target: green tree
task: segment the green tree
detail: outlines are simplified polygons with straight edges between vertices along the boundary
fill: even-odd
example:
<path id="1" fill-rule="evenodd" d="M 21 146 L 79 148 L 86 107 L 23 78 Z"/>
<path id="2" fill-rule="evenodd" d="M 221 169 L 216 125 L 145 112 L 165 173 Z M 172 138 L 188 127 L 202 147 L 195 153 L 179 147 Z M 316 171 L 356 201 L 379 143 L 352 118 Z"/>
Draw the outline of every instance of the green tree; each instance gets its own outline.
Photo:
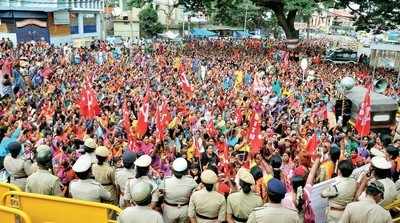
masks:
<path id="1" fill-rule="evenodd" d="M 153 8 L 151 4 L 147 5 L 144 9 L 140 11 L 139 16 L 140 31 L 140 35 L 143 37 L 152 37 L 159 33 L 163 32 L 163 27 L 161 23 L 158 20 L 158 16 L 157 11 Z"/>
<path id="2" fill-rule="evenodd" d="M 300 16 L 304 18 L 309 18 L 312 13 L 322 8 L 322 7 L 327 8 L 331 7 L 350 8 L 357 17 L 356 24 L 359 29 L 364 29 L 377 28 L 384 29 L 392 28 L 400 24 L 400 1 L 396 0 L 311 0 L 250 0 L 255 6 L 260 7 L 261 12 L 272 11 L 279 25 L 285 33 L 287 38 L 298 38 L 299 32 L 294 28 L 294 23 L 297 16 Z M 243 0 L 180 0 L 179 2 L 190 10 L 197 11 L 201 11 L 206 13 L 215 12 L 227 17 L 228 19 L 220 18 L 222 20 L 226 20 L 235 16 L 230 14 L 229 9 L 234 11 L 238 8 L 245 12 L 245 9 L 236 6 Z M 354 3 L 360 6 L 357 10 L 353 7 Z"/>
<path id="3" fill-rule="evenodd" d="M 368 31 L 373 30 L 377 30 L 375 31 L 394 29 L 400 25 L 400 0 L 350 0 L 339 0 L 335 5 L 336 8 L 347 8 L 351 10 L 352 14 L 356 16 L 355 24 L 358 30 L 364 30 Z"/>
<path id="4" fill-rule="evenodd" d="M 130 7 L 141 8 L 147 3 L 153 2 L 150 0 L 127 0 L 127 5 Z"/>

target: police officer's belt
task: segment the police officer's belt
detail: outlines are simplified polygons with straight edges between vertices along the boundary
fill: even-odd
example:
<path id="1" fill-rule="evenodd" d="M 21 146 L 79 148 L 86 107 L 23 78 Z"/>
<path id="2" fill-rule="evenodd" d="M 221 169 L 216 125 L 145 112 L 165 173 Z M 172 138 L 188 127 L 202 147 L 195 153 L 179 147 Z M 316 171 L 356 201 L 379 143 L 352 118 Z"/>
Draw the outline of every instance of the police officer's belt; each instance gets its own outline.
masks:
<path id="1" fill-rule="evenodd" d="M 232 215 L 233 219 L 238 222 L 247 222 L 247 219 L 237 217 L 234 215 Z"/>
<path id="2" fill-rule="evenodd" d="M 179 207 L 185 206 L 189 204 L 190 203 L 180 204 L 173 204 L 168 202 L 164 200 L 164 203 L 170 206 Z"/>
<path id="3" fill-rule="evenodd" d="M 107 184 L 102 184 L 102 186 L 110 186 L 114 184 L 112 183 L 105 183 Z"/>
<path id="4" fill-rule="evenodd" d="M 217 217 L 210 217 L 202 215 L 196 212 L 196 216 L 202 219 L 210 220 L 214 220 L 218 219 L 218 215 Z"/>
<path id="5" fill-rule="evenodd" d="M 26 176 L 17 176 L 19 177 L 15 176 L 12 176 L 13 179 L 21 179 L 29 177 L 25 175 Z"/>

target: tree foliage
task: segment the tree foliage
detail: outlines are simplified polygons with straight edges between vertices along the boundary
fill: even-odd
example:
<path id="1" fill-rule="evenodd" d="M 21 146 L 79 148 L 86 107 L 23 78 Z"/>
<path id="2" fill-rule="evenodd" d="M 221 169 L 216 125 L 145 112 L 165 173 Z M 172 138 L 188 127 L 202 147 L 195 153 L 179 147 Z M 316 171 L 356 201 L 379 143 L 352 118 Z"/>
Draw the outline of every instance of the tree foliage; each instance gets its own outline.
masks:
<path id="1" fill-rule="evenodd" d="M 129 7 L 142 8 L 146 3 L 151 2 L 151 0 L 127 0 L 127 4 Z"/>
<path id="2" fill-rule="evenodd" d="M 400 25 L 400 0 L 351 0 L 341 0 L 336 3 L 335 8 L 346 8 L 350 9 L 352 14 L 356 16 L 355 24 L 358 30 L 368 30 L 366 31 L 374 30 L 376 31 L 393 29 Z M 358 5 L 358 7 L 355 6 Z"/>
<path id="3" fill-rule="evenodd" d="M 331 7 L 342 8 L 350 8 L 356 17 L 356 25 L 358 29 L 373 29 L 371 28 L 388 29 L 393 28 L 400 23 L 400 0 L 309 0 L 247 0 L 253 5 L 260 9 L 251 12 L 256 12 L 260 19 L 263 17 L 263 13 L 270 10 L 273 11 L 276 20 L 285 32 L 287 38 L 298 38 L 298 32 L 294 26 L 295 19 L 300 16 L 304 18 L 309 18 L 313 12 Z M 214 17 L 216 22 L 222 22 L 229 25 L 234 24 L 243 19 L 243 14 L 246 10 L 241 5 L 245 0 L 179 0 L 180 3 L 190 10 L 203 12 Z M 358 9 L 352 8 L 355 3 L 360 6 Z"/>
<path id="4" fill-rule="evenodd" d="M 148 4 L 144 9 L 140 11 L 139 16 L 140 31 L 140 35 L 143 37 L 152 37 L 159 33 L 163 32 L 163 27 L 161 23 L 158 20 L 158 16 L 157 11 L 153 8 L 151 4 Z"/>

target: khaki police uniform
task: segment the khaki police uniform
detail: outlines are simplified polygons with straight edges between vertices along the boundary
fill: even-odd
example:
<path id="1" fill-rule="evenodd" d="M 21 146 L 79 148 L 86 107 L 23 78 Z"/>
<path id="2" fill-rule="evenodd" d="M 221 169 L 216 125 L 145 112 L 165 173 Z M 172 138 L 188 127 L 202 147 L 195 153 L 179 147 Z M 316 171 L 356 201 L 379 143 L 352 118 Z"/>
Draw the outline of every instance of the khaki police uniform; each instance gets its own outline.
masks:
<path id="1" fill-rule="evenodd" d="M 14 159 L 11 155 L 12 154 L 8 154 L 4 159 L 4 167 L 11 176 L 10 177 L 10 183 L 15 185 L 19 187 L 22 191 L 24 191 L 26 186 L 27 177 L 32 174 L 32 162 L 29 160 L 25 160 L 20 157 L 18 157 Z"/>
<path id="2" fill-rule="evenodd" d="M 111 195 L 111 200 L 113 204 L 117 204 L 117 197 L 115 183 L 115 170 L 109 164 L 105 163 L 103 165 L 93 164 L 92 168 L 92 172 L 94 177 L 96 181 L 102 185 Z"/>
<path id="3" fill-rule="evenodd" d="M 148 183 L 153 186 L 152 187 L 152 203 L 157 203 L 159 199 L 159 195 L 158 186 L 154 180 L 153 180 L 148 176 L 142 176 L 138 178 L 129 178 L 128 181 L 125 186 L 124 193 L 124 198 L 125 202 L 129 202 L 133 204 L 134 204 L 133 197 L 133 190 L 136 185 L 142 182 Z M 147 167 L 151 165 L 152 159 L 150 156 L 146 155 L 142 155 L 133 163 L 138 167 Z"/>
<path id="4" fill-rule="evenodd" d="M 158 202 L 159 198 L 158 186 L 157 186 L 156 182 L 149 177 L 147 176 L 143 176 L 139 178 L 129 178 L 128 181 L 125 186 L 124 193 L 124 200 L 129 202 L 134 203 L 132 199 L 132 192 L 131 194 L 132 188 L 136 185 L 141 182 L 146 182 L 151 184 L 153 188 L 152 195 L 152 202 Z"/>
<path id="5" fill-rule="evenodd" d="M 221 194 L 215 191 L 208 191 L 204 188 L 200 190 L 193 193 L 190 199 L 189 203 L 188 212 L 188 217 L 196 219 L 197 223 L 213 223 L 218 221 L 221 222 L 225 221 L 226 215 L 226 202 L 225 197 Z M 207 185 L 214 185 L 218 182 L 218 178 L 214 171 L 208 170 L 203 171 L 200 177 L 202 182 Z"/>
<path id="6" fill-rule="evenodd" d="M 354 196 L 357 188 L 357 183 L 355 179 L 350 177 L 337 177 L 335 184 L 324 190 L 321 194 L 321 196 L 328 199 L 329 206 L 326 211 L 327 213 L 327 222 L 330 223 L 338 222 L 340 219 L 347 204 L 353 201 Z"/>
<path id="7" fill-rule="evenodd" d="M 340 223 L 391 223 L 392 221 L 391 217 L 389 212 L 379 205 L 370 197 L 367 197 L 360 201 L 351 203 L 347 205 L 343 213 Z"/>
<path id="8" fill-rule="evenodd" d="M 235 223 L 239 223 L 247 221 L 249 215 L 254 208 L 262 206 L 263 204 L 262 198 L 257 194 L 251 191 L 247 194 L 242 191 L 240 191 L 229 195 L 227 199 L 227 214 L 232 217 Z M 239 180 L 239 184 L 244 183 L 250 186 L 255 184 L 255 181 L 252 175 L 247 170 L 243 170 L 238 172 Z"/>
<path id="9" fill-rule="evenodd" d="M 255 208 L 251 213 L 248 218 L 247 223 L 267 223 L 271 222 L 276 223 L 299 223 L 300 221 L 299 216 L 296 210 L 285 208 L 280 204 L 266 203 L 263 207 Z"/>
<path id="10" fill-rule="evenodd" d="M 88 201 L 101 202 L 102 200 L 107 201 L 111 201 L 111 194 L 98 182 L 93 179 L 80 179 L 72 181 L 69 186 L 70 195 L 75 199 L 85 200 Z M 72 168 L 74 172 L 79 173 L 84 173 L 91 170 L 89 169 L 92 165 L 90 157 L 86 156 L 80 156 L 73 166 Z"/>
<path id="11" fill-rule="evenodd" d="M 123 210 L 119 216 L 118 219 L 118 223 L 164 223 L 163 219 L 160 213 L 151 209 L 150 207 L 146 206 L 136 206 L 132 207 L 129 207 Z"/>
<path id="12" fill-rule="evenodd" d="M 153 189 L 150 183 L 144 182 L 140 182 L 131 190 L 132 196 L 132 200 L 138 204 L 133 207 L 129 207 L 122 211 L 118 218 L 118 223 L 162 223 L 164 222 L 160 213 L 151 209 L 147 204 L 151 202 L 147 201 L 150 197 Z"/>
<path id="13" fill-rule="evenodd" d="M 188 207 L 190 196 L 194 190 L 197 186 L 197 184 L 192 177 L 188 176 L 183 176 L 180 180 L 174 176 L 165 179 L 160 187 L 160 188 L 164 190 L 164 203 L 162 207 L 163 209 L 163 214 L 164 222 L 169 223 L 183 223 L 187 222 L 188 216 Z"/>
<path id="14" fill-rule="evenodd" d="M 63 196 L 63 192 L 61 190 L 61 183 L 58 177 L 57 177 L 53 175 L 47 170 L 42 169 L 38 169 L 38 170 L 27 178 L 27 181 L 25 191 L 31 193 L 36 193 L 40 194 L 49 195 Z"/>
<path id="15" fill-rule="evenodd" d="M 200 190 L 193 193 L 190 200 L 188 210 L 188 217 L 195 217 L 198 223 L 213 223 L 218 221 L 221 222 L 225 220 L 226 208 L 226 204 L 225 197 L 219 193 L 215 191 L 209 192 L 204 188 Z"/>
<path id="16" fill-rule="evenodd" d="M 248 193 L 250 194 L 246 194 L 242 191 L 240 191 L 229 195 L 227 199 L 227 214 L 231 214 L 236 223 L 245 222 L 247 221 L 249 215 L 254 208 L 259 207 L 263 205 L 263 201 L 259 195 L 253 192 Z"/>
<path id="17" fill-rule="evenodd" d="M 123 198 L 124 196 L 126 183 L 127 183 L 129 179 L 133 179 L 135 175 L 135 170 L 133 169 L 120 168 L 116 170 L 115 175 L 115 182 L 121 194 L 120 193 L 119 200 L 119 206 L 122 207 L 123 205 Z"/>
<path id="18" fill-rule="evenodd" d="M 105 201 L 109 201 L 111 200 L 111 196 L 110 192 L 105 189 L 102 185 L 93 179 L 83 179 L 85 180 L 78 179 L 80 180 L 75 180 L 70 183 L 70 193 L 72 197 L 72 198 L 77 199 L 89 201 L 100 202 L 104 200 Z"/>

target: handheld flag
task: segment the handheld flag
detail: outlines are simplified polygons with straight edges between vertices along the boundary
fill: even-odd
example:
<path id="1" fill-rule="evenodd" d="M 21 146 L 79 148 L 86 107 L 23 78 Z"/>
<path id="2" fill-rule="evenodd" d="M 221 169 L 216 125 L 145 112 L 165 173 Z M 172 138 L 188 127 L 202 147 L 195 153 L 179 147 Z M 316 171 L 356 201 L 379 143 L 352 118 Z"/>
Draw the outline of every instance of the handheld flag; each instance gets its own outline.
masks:
<path id="1" fill-rule="evenodd" d="M 371 113 L 370 115 L 371 107 L 371 100 L 370 96 L 371 92 L 371 88 L 368 88 L 368 90 L 365 95 L 364 100 L 361 104 L 361 106 L 356 120 L 355 127 L 358 133 L 361 137 L 369 135 L 370 131 L 371 119 Z"/>

